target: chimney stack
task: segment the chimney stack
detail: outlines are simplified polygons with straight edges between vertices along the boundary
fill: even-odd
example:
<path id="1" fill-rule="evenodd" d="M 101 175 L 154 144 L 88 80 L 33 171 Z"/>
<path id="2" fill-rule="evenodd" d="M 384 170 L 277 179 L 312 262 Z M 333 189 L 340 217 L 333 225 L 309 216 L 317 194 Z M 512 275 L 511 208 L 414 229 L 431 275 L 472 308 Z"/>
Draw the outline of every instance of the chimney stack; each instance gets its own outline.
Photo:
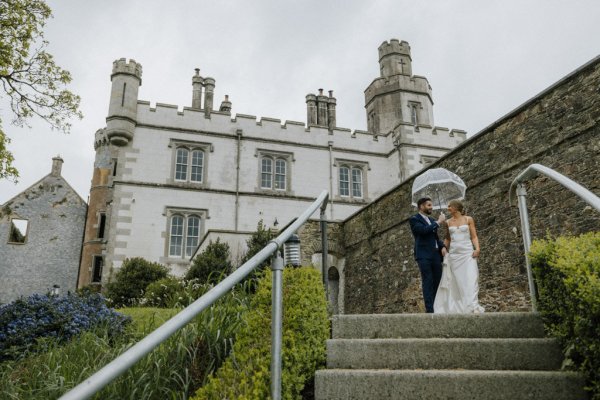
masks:
<path id="1" fill-rule="evenodd" d="M 306 94 L 307 114 L 307 125 L 312 126 L 316 125 L 318 126 L 327 127 L 331 132 L 336 126 L 336 105 L 337 101 L 335 97 L 333 97 L 333 90 L 329 90 L 329 97 L 323 94 L 323 89 L 318 89 L 318 96 L 312 93 Z"/>
<path id="2" fill-rule="evenodd" d="M 232 104 L 230 100 L 229 102 L 229 96 L 225 94 L 225 98 L 222 102 L 219 111 L 224 112 L 230 113 L 231 111 Z"/>
<path id="3" fill-rule="evenodd" d="M 203 79 L 200 75 L 200 68 L 195 68 L 195 74 L 192 79 L 193 92 L 192 103 L 192 109 L 201 109 L 202 90 L 203 84 Z"/>
<path id="4" fill-rule="evenodd" d="M 204 102 L 205 116 L 210 119 L 210 114 L 213 109 L 213 101 L 215 84 L 215 80 L 207 76 L 204 80 L 205 93 Z"/>
<path id="5" fill-rule="evenodd" d="M 62 165 L 64 161 L 63 160 L 60 156 L 60 155 L 55 156 L 57 157 L 52 158 L 52 164 L 51 175 L 56 177 L 60 177 L 61 175 Z"/>

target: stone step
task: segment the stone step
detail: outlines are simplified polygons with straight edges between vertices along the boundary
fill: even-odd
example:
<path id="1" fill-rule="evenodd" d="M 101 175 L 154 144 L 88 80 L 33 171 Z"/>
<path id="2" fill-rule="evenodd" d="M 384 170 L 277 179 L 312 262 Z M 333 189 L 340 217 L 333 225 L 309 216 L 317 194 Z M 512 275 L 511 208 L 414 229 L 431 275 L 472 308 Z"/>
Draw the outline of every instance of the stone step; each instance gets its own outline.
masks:
<path id="1" fill-rule="evenodd" d="M 580 375 L 572 372 L 524 371 L 505 371 L 417 370 L 321 370 L 316 372 L 315 385 L 315 400 L 397 400 L 406 399 L 410 400 L 427 399 L 478 400 L 519 400 L 523 399 L 558 400 L 580 400 L 589 399 L 583 390 L 584 382 Z"/>
<path id="2" fill-rule="evenodd" d="M 332 326 L 332 338 L 339 338 L 505 338 L 525 338 L 544 337 L 544 327 L 538 313 L 494 313 L 472 314 L 380 314 L 358 315 L 337 315 L 333 317 Z"/>
<path id="3" fill-rule="evenodd" d="M 443 339 L 436 338 L 432 339 L 331 339 L 327 341 L 327 368 L 358 369 L 453 369 L 498 370 L 555 370 L 561 367 L 563 355 L 556 339 L 525 338 L 511 339 L 475 339 L 455 338 Z"/>

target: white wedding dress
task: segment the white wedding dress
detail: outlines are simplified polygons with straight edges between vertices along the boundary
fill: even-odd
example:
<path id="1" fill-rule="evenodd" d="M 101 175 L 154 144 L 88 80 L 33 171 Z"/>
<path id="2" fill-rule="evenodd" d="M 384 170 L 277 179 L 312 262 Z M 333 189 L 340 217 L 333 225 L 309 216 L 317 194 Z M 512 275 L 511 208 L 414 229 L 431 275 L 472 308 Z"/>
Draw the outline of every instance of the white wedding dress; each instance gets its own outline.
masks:
<path id="1" fill-rule="evenodd" d="M 450 250 L 444 260 L 443 269 L 441 280 L 434 302 L 434 313 L 480 313 L 484 312 L 484 308 L 479 304 L 478 297 L 479 288 L 478 281 L 478 271 L 477 260 L 472 257 L 473 249 L 468 225 L 462 225 L 457 227 L 449 227 L 451 237 Z"/>

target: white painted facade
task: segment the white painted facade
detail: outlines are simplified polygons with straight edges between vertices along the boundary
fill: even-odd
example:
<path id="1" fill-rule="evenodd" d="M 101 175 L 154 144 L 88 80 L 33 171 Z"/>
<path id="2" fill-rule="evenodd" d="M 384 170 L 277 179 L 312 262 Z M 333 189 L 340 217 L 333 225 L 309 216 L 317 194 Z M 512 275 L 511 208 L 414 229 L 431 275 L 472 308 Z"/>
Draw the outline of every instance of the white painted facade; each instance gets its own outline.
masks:
<path id="1" fill-rule="evenodd" d="M 199 226 L 190 243 L 201 248 L 218 236 L 235 246 L 237 258 L 244 250 L 243 241 L 262 218 L 266 227 L 284 226 L 301 213 L 323 189 L 331 193 L 327 217 L 331 220 L 342 220 L 419 170 L 434 158 L 438 158 L 465 139 L 465 131 L 451 131 L 424 123 L 411 124 L 404 112 L 388 132 L 349 130 L 335 126 L 335 108 L 330 108 L 329 127 L 238 114 L 232 118 L 227 98 L 220 111 L 210 110 L 215 79 L 193 76 L 195 107 L 185 107 L 178 112 L 178 106 L 158 103 L 152 108 L 150 102 L 137 99 L 138 88 L 141 83 L 141 65 L 122 59 L 114 62 L 110 110 L 106 127 L 96 134 L 96 169 L 112 169 L 106 186 L 110 192 L 110 199 L 105 199 L 109 230 L 101 251 L 104 258 L 103 282 L 108 280 L 114 268 L 118 268 L 125 258 L 142 257 L 168 265 L 177 275 L 185 274 L 191 256 L 185 252 L 185 242 L 180 256 L 174 256 L 172 250 L 175 215 L 184 218 L 182 240 L 186 242 L 186 218 L 198 218 Z M 285 189 L 264 189 L 261 184 L 263 157 L 272 157 L 274 183 L 276 159 L 285 161 Z M 201 182 L 191 182 L 193 149 L 203 153 Z M 176 175 L 178 148 L 189 149 L 186 180 Z M 348 196 L 340 188 L 340 168 L 349 167 Z M 409 87 L 408 100 L 402 98 L 401 102 L 420 100 L 423 95 Z M 206 82 L 204 108 L 199 108 L 199 84 Z M 430 101 L 422 113 L 432 125 L 433 115 Z M 380 98 L 389 105 L 384 93 L 379 88 Z M 310 95 L 324 102 L 328 97 Z M 422 87 L 426 82 L 425 78 L 418 78 Z M 94 185 L 89 198 L 94 201 Z M 111 166 L 106 165 L 106 159 L 112 159 Z M 371 113 L 378 108 L 367 107 Z"/>

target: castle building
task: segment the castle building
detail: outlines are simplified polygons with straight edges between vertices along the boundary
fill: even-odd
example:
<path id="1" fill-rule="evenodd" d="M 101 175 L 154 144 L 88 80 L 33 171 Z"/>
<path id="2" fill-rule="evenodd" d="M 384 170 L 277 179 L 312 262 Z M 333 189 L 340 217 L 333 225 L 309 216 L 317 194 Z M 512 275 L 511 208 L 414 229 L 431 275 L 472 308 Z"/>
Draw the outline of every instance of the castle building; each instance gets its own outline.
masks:
<path id="1" fill-rule="evenodd" d="M 190 263 L 190 258 L 210 240 L 219 237 L 229 243 L 236 262 L 244 251 L 245 241 L 261 219 L 268 226 L 287 224 L 307 207 L 322 190 L 327 189 L 331 193 L 327 218 L 333 220 L 344 219 L 465 140 L 466 132 L 434 126 L 431 88 L 426 78 L 412 75 L 410 47 L 407 42 L 393 39 L 379 46 L 380 77 L 374 80 L 364 92 L 369 131 L 352 130 L 338 127 L 336 117 L 337 101 L 331 90 L 325 95 L 322 90 L 306 95 L 307 123 L 239 114 L 231 115 L 232 104 L 227 95 L 218 109 L 214 105 L 215 78 L 201 76 L 197 68 L 192 78 L 192 103 L 180 111 L 177 105 L 157 103 L 153 108 L 148 101 L 138 99 L 138 90 L 142 82 L 142 67 L 137 61 L 121 59 L 114 62 L 111 78 L 112 84 L 106 127 L 96 132 L 94 145 L 96 152 L 78 286 L 105 283 L 126 258 L 141 257 L 168 265 L 175 274 L 184 274 Z"/>
<path id="2" fill-rule="evenodd" d="M 38 293 L 42 294 L 75 291 L 80 262 L 81 244 L 87 208 L 85 202 L 61 175 L 63 159 L 55 156 L 52 160 L 51 172 L 16 196 L 6 201 L 0 208 L 0 304 L 10 302 L 20 297 Z"/>

